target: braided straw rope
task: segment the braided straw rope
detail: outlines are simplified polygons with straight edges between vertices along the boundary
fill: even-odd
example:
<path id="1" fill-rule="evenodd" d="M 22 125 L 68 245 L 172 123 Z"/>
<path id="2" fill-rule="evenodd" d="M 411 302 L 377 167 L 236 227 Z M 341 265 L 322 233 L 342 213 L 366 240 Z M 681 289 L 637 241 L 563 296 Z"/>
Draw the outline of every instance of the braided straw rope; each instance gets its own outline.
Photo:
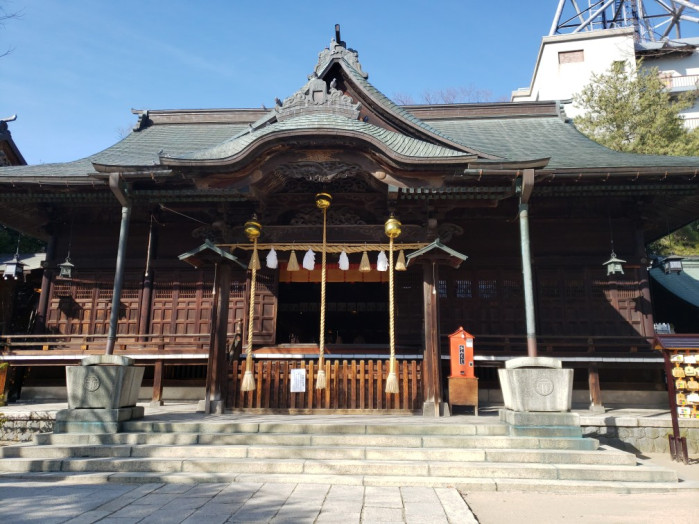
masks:
<path id="1" fill-rule="evenodd" d="M 246 369 L 241 386 L 241 391 L 251 391 L 255 389 L 254 377 L 252 371 L 253 364 L 252 355 L 253 340 L 254 318 L 254 313 L 256 286 L 256 279 L 257 265 L 255 262 L 257 255 L 257 238 L 253 242 L 253 254 L 251 260 L 253 261 L 251 269 L 251 277 L 249 307 L 248 332 L 248 343 L 246 351 Z"/>
<path id="2" fill-rule="evenodd" d="M 361 253 L 365 251 L 385 251 L 390 249 L 390 244 L 365 243 L 343 244 L 329 244 L 309 243 L 301 244 L 297 243 L 293 244 L 280 244 L 266 243 L 257 245 L 257 249 L 262 251 L 269 250 L 273 248 L 277 251 L 289 251 L 293 250 L 300 251 L 308 251 L 306 250 L 318 251 L 323 249 L 324 244 L 326 253 L 340 253 L 344 251 L 349 254 L 354 253 Z M 254 249 L 254 245 L 248 244 L 217 244 L 217 247 L 227 248 L 231 251 L 238 249 L 247 250 Z M 400 244 L 400 249 L 409 250 L 418 250 L 428 245 L 428 243 L 410 243 Z"/>
<path id="3" fill-rule="evenodd" d="M 325 331 L 326 297 L 326 229 L 327 208 L 323 208 L 323 234 L 322 243 L 321 266 L 321 294 L 320 317 L 320 324 L 318 374 L 316 385 L 316 389 L 324 389 L 326 386 L 326 379 L 324 367 Z"/>
<path id="4" fill-rule="evenodd" d="M 389 337 L 390 361 L 389 374 L 386 383 L 385 393 L 399 393 L 399 388 L 396 370 L 395 347 L 395 323 L 394 278 L 393 255 L 393 245 L 394 241 L 392 236 L 389 241 Z"/>

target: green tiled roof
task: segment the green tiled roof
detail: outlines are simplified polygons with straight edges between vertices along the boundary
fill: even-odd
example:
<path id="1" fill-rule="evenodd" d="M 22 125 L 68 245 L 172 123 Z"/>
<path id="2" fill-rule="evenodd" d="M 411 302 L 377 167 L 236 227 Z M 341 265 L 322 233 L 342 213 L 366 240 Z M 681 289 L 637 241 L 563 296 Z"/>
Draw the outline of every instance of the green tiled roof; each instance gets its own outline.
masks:
<path id="1" fill-rule="evenodd" d="M 177 156 L 190 152 L 208 148 L 226 141 L 248 126 L 244 124 L 198 124 L 194 125 L 180 124 L 161 124 L 148 127 L 140 131 L 132 133 L 121 141 L 107 149 L 89 158 L 97 164 L 114 165 L 158 165 L 160 155 L 167 156 Z"/>
<path id="2" fill-rule="evenodd" d="M 131 133 L 122 140 L 110 147 L 92 156 L 71 162 L 61 163 L 40 164 L 28 166 L 18 166 L 0 167 L 0 181 L 32 181 L 36 179 L 57 179 L 73 181 L 84 179 L 97 173 L 92 163 L 117 166 L 136 166 L 159 165 L 159 153 L 181 154 L 191 151 L 210 147 L 228 139 L 248 126 L 240 124 L 161 124 L 148 127 L 140 131 Z"/>
<path id="3" fill-rule="evenodd" d="M 412 138 L 377 126 L 342 116 L 326 113 L 316 113 L 303 115 L 266 126 L 226 141 L 216 146 L 182 155 L 163 155 L 172 158 L 187 160 L 212 160 L 228 158 L 241 152 L 261 138 L 277 133 L 289 131 L 305 131 L 310 130 L 322 132 L 341 132 L 356 133 L 380 142 L 397 154 L 402 156 L 416 158 L 430 158 L 459 157 L 470 158 L 472 155 Z"/>
<path id="4" fill-rule="evenodd" d="M 679 273 L 666 274 L 662 268 L 654 268 L 649 271 L 651 277 L 659 284 L 671 293 L 688 303 L 693 305 L 699 308 L 699 280 L 695 279 L 686 271 Z"/>
<path id="5" fill-rule="evenodd" d="M 613 151 L 589 139 L 577 130 L 572 123 L 564 122 L 560 117 L 526 117 L 522 118 L 488 118 L 428 121 L 428 123 L 442 132 L 477 149 L 490 152 L 509 160 L 516 161 L 551 157 L 547 167 L 551 169 L 577 168 L 654 167 L 696 166 L 699 170 L 699 157 L 678 157 L 655 155 L 641 155 Z"/>
<path id="6" fill-rule="evenodd" d="M 22 166 L 12 166 L 0 167 L 0 182 L 21 182 L 22 180 L 33 181 L 33 179 L 50 179 L 54 178 L 63 179 L 75 179 L 80 180 L 96 173 L 89 158 L 63 163 L 53 163 Z"/>
<path id="7" fill-rule="evenodd" d="M 476 154 L 483 153 L 492 155 L 491 152 L 485 149 L 481 149 L 459 139 L 459 137 L 445 133 L 438 128 L 425 121 L 420 119 L 396 104 L 387 97 L 352 67 L 348 66 L 346 70 L 357 84 L 383 106 L 387 110 L 410 122 L 419 128 L 428 133 L 459 144 Z"/>

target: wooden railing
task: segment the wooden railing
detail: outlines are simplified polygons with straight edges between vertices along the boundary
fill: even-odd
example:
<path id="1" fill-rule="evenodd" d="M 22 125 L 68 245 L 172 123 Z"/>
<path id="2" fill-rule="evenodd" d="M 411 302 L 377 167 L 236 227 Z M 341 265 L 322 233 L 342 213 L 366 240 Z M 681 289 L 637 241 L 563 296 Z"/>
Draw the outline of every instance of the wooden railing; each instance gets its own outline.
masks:
<path id="1" fill-rule="evenodd" d="M 641 357 L 655 354 L 652 349 L 652 338 L 639 336 L 537 336 L 537 347 L 539 356 L 554 356 L 559 358 L 570 357 L 585 357 L 598 356 L 621 357 Z M 474 354 L 479 355 L 508 356 L 523 356 L 527 354 L 527 340 L 525 335 L 481 335 L 474 338 Z"/>
<path id="2" fill-rule="evenodd" d="M 233 409 L 250 409 L 307 412 L 315 410 L 332 410 L 336 412 L 352 411 L 381 412 L 412 412 L 422 408 L 421 371 L 421 362 L 414 360 L 398 361 L 399 394 L 386 394 L 384 390 L 388 371 L 388 362 L 379 360 L 325 360 L 325 368 L 327 387 L 321 390 L 315 389 L 318 369 L 316 360 L 285 360 L 258 360 L 254 361 L 255 391 L 243 392 L 239 389 L 245 369 L 245 361 L 234 362 L 231 367 L 228 384 L 227 407 Z M 305 392 L 291 393 L 291 369 L 303 369 L 305 373 Z"/>
<path id="3" fill-rule="evenodd" d="M 43 335 L 12 335 L 0 337 L 0 361 L 5 360 L 18 364 L 31 362 L 35 365 L 47 364 L 60 359 L 64 364 L 72 360 L 78 360 L 87 355 L 100 354 L 105 351 L 107 335 Z M 154 358 L 173 359 L 191 358 L 197 360 L 206 359 L 209 351 L 209 334 L 172 334 L 170 335 L 117 335 L 114 354 L 129 356 L 138 359 L 150 359 Z"/>

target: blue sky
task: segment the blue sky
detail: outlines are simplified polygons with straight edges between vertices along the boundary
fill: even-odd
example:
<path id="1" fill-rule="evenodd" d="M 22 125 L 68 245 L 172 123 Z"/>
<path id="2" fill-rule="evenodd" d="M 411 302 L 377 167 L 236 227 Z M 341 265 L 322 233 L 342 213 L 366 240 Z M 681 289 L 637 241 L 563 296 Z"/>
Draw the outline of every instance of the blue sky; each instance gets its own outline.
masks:
<path id="1" fill-rule="evenodd" d="M 93 154 L 117 141 L 137 121 L 129 109 L 248 107 L 273 106 L 275 97 L 284 98 L 303 85 L 316 62 L 318 52 L 334 37 L 334 23 L 341 23 L 343 40 L 359 52 L 359 58 L 372 83 L 389 97 L 402 92 L 420 101 L 422 91 L 466 87 L 491 91 L 495 99 L 507 99 L 512 90 L 529 84 L 541 38 L 548 32 L 558 0 L 430 1 L 373 1 L 327 2 L 147 0 L 2 0 L 0 4 L 7 12 L 21 11 L 21 18 L 9 20 L 0 29 L 0 52 L 12 47 L 11 53 L 0 59 L 0 117 L 19 116 L 9 129 L 29 164 L 68 161 Z"/>

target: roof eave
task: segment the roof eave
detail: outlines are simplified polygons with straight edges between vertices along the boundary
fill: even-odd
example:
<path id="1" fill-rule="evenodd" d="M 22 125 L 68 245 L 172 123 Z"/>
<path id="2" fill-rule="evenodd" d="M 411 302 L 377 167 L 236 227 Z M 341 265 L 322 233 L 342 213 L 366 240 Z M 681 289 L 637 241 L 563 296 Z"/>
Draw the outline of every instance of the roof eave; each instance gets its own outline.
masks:
<path id="1" fill-rule="evenodd" d="M 165 166 L 182 167 L 214 167 L 224 165 L 231 165 L 242 162 L 262 148 L 272 145 L 283 139 L 305 137 L 321 137 L 333 139 L 342 138 L 347 138 L 364 142 L 373 146 L 395 162 L 406 165 L 427 165 L 431 164 L 448 165 L 465 165 L 478 158 L 474 155 L 467 155 L 432 157 L 417 157 L 404 155 L 395 151 L 378 140 L 365 134 L 349 130 L 310 129 L 308 130 L 286 130 L 273 133 L 263 136 L 249 144 L 236 154 L 225 157 L 210 159 L 192 159 L 163 156 L 159 157 L 161 164 Z"/>

